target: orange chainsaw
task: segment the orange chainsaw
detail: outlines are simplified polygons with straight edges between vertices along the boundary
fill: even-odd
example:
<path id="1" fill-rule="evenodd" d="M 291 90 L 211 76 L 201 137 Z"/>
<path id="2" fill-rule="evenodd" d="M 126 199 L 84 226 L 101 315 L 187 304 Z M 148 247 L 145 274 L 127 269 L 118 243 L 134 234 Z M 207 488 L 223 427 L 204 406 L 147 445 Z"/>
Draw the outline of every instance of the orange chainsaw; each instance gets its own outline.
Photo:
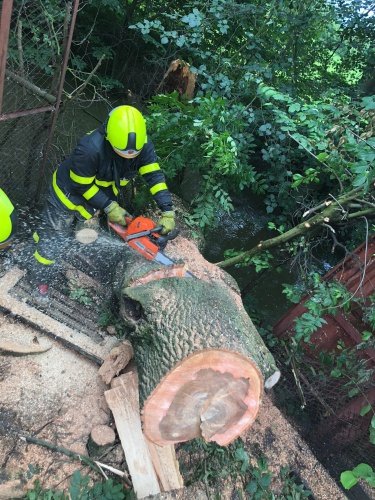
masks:
<path id="1" fill-rule="evenodd" d="M 176 263 L 162 252 L 166 246 L 167 242 L 177 237 L 179 231 L 175 230 L 165 236 L 160 234 L 162 230 L 162 226 L 156 226 L 152 220 L 146 217 L 139 216 L 134 218 L 126 217 L 125 220 L 127 224 L 125 227 L 117 223 L 108 222 L 109 227 L 132 248 L 148 260 L 154 260 L 166 266 L 176 265 Z M 186 272 L 185 277 L 192 277 L 192 273 Z"/>

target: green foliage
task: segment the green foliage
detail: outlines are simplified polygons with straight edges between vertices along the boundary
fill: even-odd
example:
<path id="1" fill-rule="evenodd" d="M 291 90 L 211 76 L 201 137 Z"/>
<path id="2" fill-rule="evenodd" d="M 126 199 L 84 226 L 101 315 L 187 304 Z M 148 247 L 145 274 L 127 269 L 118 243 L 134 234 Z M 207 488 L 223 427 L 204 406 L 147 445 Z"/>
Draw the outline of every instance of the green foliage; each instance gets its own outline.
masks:
<path id="1" fill-rule="evenodd" d="M 326 323 L 324 316 L 325 314 L 335 315 L 341 309 L 345 311 L 349 310 L 352 299 L 352 296 L 346 288 L 338 282 L 324 282 L 317 273 L 313 273 L 310 277 L 311 287 L 309 291 L 310 295 L 308 299 L 303 303 L 308 311 L 304 313 L 295 320 L 295 334 L 294 338 L 297 343 L 301 341 L 308 342 L 314 332 Z M 301 287 L 292 285 L 285 284 L 283 292 L 292 302 L 297 303 L 301 300 Z"/>
<path id="2" fill-rule="evenodd" d="M 218 481 L 230 478 L 236 481 L 240 479 L 245 493 L 254 500 L 300 499 L 309 497 L 312 493 L 305 489 L 303 485 L 299 484 L 288 467 L 283 467 L 280 471 L 280 478 L 282 485 L 282 490 L 281 494 L 274 492 L 272 484 L 273 476 L 268 467 L 267 461 L 264 456 L 253 457 L 248 453 L 242 441 L 239 439 L 227 447 L 221 447 L 214 443 L 206 443 L 201 440 L 196 440 L 183 445 L 183 449 L 194 457 L 193 467 L 190 466 L 188 470 L 181 469 L 188 477 L 187 484 L 198 481 L 203 481 L 212 486 L 217 485 Z"/>
<path id="3" fill-rule="evenodd" d="M 169 95 L 160 95 L 152 99 L 149 110 L 148 122 L 154 141 L 161 146 L 157 150 L 164 170 L 168 178 L 182 178 L 186 169 L 194 170 L 197 183 L 196 195 L 192 202 L 192 208 L 189 223 L 203 227 L 215 222 L 216 214 L 219 209 L 229 213 L 233 208 L 230 193 L 242 190 L 255 182 L 256 175 L 253 167 L 249 162 L 249 156 L 254 145 L 251 135 L 247 134 L 247 125 L 251 112 L 243 105 L 229 103 L 224 97 L 199 97 L 188 103 L 179 100 L 177 92 Z"/>
<path id="4" fill-rule="evenodd" d="M 71 289 L 69 293 L 69 297 L 77 302 L 86 306 L 90 306 L 93 304 L 93 300 L 89 293 L 89 291 L 85 288 L 80 287 L 75 284 L 73 289 Z"/>
<path id="5" fill-rule="evenodd" d="M 124 489 L 123 485 L 111 479 L 105 481 L 92 484 L 92 482 L 88 476 L 82 476 L 80 471 L 75 471 L 72 476 L 69 488 L 67 492 L 52 490 L 43 490 L 39 481 L 35 481 L 33 490 L 28 491 L 25 498 L 28 500 L 111 500 L 117 500 L 134 499 L 135 497 L 132 493 Z"/>
<path id="6" fill-rule="evenodd" d="M 116 331 L 116 335 L 121 338 L 125 335 L 126 330 L 123 321 L 119 318 L 118 314 L 115 314 L 111 309 L 111 305 L 108 303 L 104 303 L 99 314 L 98 323 L 99 327 L 105 328 L 109 326 L 113 326 Z"/>
<path id="7" fill-rule="evenodd" d="M 257 273 L 263 270 L 269 269 L 272 267 L 271 262 L 273 256 L 269 251 L 265 251 L 261 253 L 250 257 L 245 258 L 237 267 L 244 267 L 248 266 L 253 265 Z M 231 258 L 241 254 L 244 250 L 238 250 L 229 249 L 224 252 L 224 258 Z"/>
<path id="8" fill-rule="evenodd" d="M 361 463 L 352 470 L 348 470 L 341 473 L 340 477 L 340 481 L 344 488 L 348 490 L 357 484 L 360 479 L 365 480 L 371 487 L 375 487 L 375 473 L 370 465 L 365 463 Z"/>

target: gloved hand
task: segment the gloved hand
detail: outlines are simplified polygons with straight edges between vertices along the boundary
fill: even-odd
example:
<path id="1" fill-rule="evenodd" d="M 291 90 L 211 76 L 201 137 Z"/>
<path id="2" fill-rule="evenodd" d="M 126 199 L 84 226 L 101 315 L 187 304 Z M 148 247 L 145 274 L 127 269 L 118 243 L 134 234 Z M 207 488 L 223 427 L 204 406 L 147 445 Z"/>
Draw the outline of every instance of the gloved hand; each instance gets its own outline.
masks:
<path id="1" fill-rule="evenodd" d="M 109 206 L 105 208 L 105 211 L 110 222 L 118 223 L 119 224 L 124 226 L 128 225 L 126 223 L 125 217 L 130 217 L 129 213 L 116 202 L 114 200 Z"/>
<path id="2" fill-rule="evenodd" d="M 167 212 L 163 212 L 161 217 L 157 225 L 159 226 L 163 226 L 163 230 L 161 232 L 162 235 L 168 234 L 170 232 L 175 228 L 175 218 L 174 211 L 165 211 Z"/>

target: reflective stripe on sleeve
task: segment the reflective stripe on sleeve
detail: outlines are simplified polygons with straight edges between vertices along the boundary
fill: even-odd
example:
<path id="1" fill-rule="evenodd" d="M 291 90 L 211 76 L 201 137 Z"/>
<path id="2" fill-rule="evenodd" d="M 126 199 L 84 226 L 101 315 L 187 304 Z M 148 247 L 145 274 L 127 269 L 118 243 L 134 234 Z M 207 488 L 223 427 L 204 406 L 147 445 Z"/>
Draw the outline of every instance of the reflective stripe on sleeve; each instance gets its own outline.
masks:
<path id="1" fill-rule="evenodd" d="M 107 181 L 95 179 L 95 183 L 99 186 L 106 187 L 112 186 L 110 185 L 114 184 L 114 181 Z"/>
<path id="2" fill-rule="evenodd" d="M 40 263 L 44 265 L 51 265 L 55 263 L 55 260 L 50 260 L 43 257 L 37 252 L 39 251 L 35 251 L 33 255 L 34 255 L 35 259 Z"/>
<path id="3" fill-rule="evenodd" d="M 126 186 L 130 181 L 127 179 L 121 179 L 120 182 L 120 186 Z"/>
<path id="4" fill-rule="evenodd" d="M 95 185 L 92 185 L 87 191 L 83 193 L 83 197 L 87 200 L 89 200 L 96 195 L 99 191 L 99 187 Z"/>
<path id="5" fill-rule="evenodd" d="M 38 233 L 35 231 L 33 234 L 33 239 L 35 243 L 38 243 L 40 238 L 39 237 Z"/>
<path id="6" fill-rule="evenodd" d="M 146 175 L 144 174 L 150 173 L 161 169 L 158 163 L 153 163 L 151 164 L 140 167 L 139 172 L 142 175 Z"/>
<path id="7" fill-rule="evenodd" d="M 75 173 L 71 170 L 70 170 L 69 174 L 71 179 L 75 182 L 79 184 L 92 184 L 95 178 L 95 176 L 91 177 L 86 177 L 80 176 Z"/>
<path id="8" fill-rule="evenodd" d="M 64 206 L 65 205 L 68 209 L 77 211 L 81 214 L 83 218 L 88 219 L 90 219 L 92 216 L 83 206 L 79 205 L 75 205 L 67 198 L 63 192 L 59 187 L 57 184 L 56 179 L 57 175 L 57 171 L 55 171 L 53 175 L 52 184 L 53 184 L 53 188 L 58 198 Z"/>
<path id="9" fill-rule="evenodd" d="M 153 196 L 155 194 L 162 190 L 166 190 L 168 189 L 166 184 L 164 183 L 158 183 L 150 188 L 150 191 Z"/>

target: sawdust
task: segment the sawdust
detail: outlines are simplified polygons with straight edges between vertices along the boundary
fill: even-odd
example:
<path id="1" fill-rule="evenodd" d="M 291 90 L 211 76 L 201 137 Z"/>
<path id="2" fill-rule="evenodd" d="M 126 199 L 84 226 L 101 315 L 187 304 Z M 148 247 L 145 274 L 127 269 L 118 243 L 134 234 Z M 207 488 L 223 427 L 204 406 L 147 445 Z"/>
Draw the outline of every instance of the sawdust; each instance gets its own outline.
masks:
<path id="1" fill-rule="evenodd" d="M 20 323 L 9 317 L 2 315 L 0 319 L 0 335 L 2 339 L 31 343 L 36 339 L 40 346 L 47 344 L 52 346 L 49 351 L 35 355 L 18 357 L 7 354 L 0 355 L 0 392 L 1 396 L 0 415 L 0 462 L 7 477 L 11 479 L 20 476 L 27 482 L 25 487 L 30 487 L 36 478 L 40 479 L 45 487 L 55 487 L 82 466 L 77 462 L 73 462 L 66 456 L 20 440 L 19 434 L 31 435 L 77 452 L 87 454 L 86 445 L 91 429 L 97 425 L 110 423 L 110 414 L 103 395 L 106 387 L 98 375 L 98 366 L 64 347 L 58 342 L 47 339 L 31 328 Z M 30 463 L 35 471 L 41 470 L 30 477 Z"/>

